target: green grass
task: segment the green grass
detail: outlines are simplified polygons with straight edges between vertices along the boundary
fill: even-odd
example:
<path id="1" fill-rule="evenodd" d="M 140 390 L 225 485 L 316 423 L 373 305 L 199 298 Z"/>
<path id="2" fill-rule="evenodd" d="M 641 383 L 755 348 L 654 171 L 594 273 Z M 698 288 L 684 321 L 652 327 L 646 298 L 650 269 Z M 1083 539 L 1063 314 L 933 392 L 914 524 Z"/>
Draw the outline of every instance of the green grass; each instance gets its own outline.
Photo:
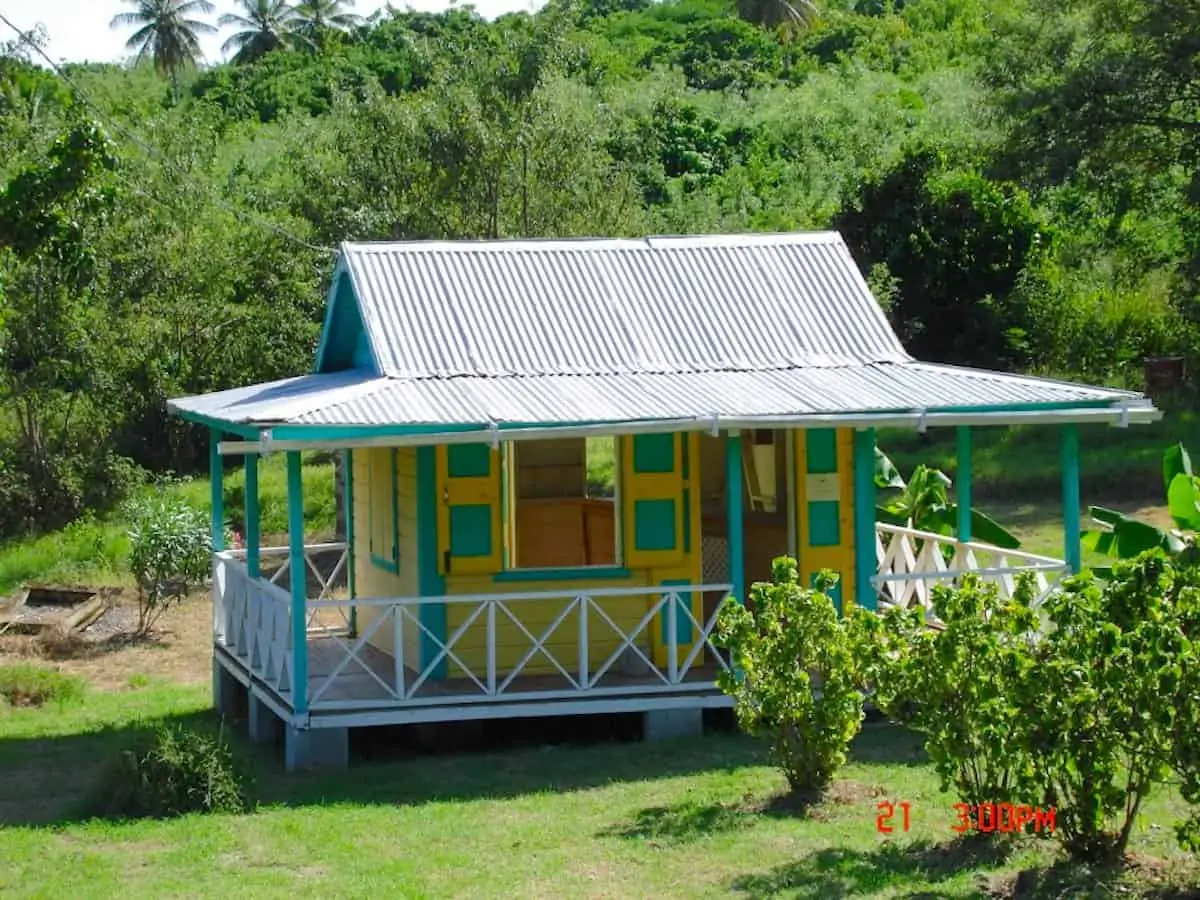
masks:
<path id="1" fill-rule="evenodd" d="M 55 703 L 63 705 L 78 701 L 83 697 L 84 681 L 79 677 L 43 667 L 24 663 L 0 666 L 0 700 L 12 707 L 39 706 Z"/>
<path id="2" fill-rule="evenodd" d="M 66 583 L 125 584 L 124 562 L 128 554 L 127 526 L 119 511 L 103 519 L 88 518 L 76 522 L 61 531 L 9 543 L 0 548 L 0 597 L 30 580 Z M 305 517 L 310 537 L 327 537 L 334 532 L 335 502 L 332 463 L 314 460 L 304 466 Z M 259 481 L 260 511 L 263 536 L 286 534 L 286 473 L 284 456 L 275 455 L 263 461 Z M 210 483 L 207 478 L 186 478 L 148 487 L 146 491 L 165 491 L 208 513 L 211 508 Z M 237 523 L 244 521 L 244 471 L 240 467 L 227 472 L 224 479 L 226 518 Z"/>
<path id="3" fill-rule="evenodd" d="M 251 814 L 200 816 L 119 823 L 77 818 L 78 808 L 98 765 L 158 721 L 213 729 L 204 687 L 150 686 L 141 690 L 91 694 L 82 707 L 7 712 L 0 725 L 0 838 L 6 864 L 0 867 L 0 894 L 9 897 L 212 897 L 377 896 L 423 898 L 647 897 L 711 898 L 979 897 L 985 880 L 1027 868 L 1045 869 L 1056 861 L 1054 844 L 1026 838 L 1007 859 L 969 853 L 951 841 L 954 813 L 912 736 L 889 726 L 871 725 L 857 741 L 834 798 L 804 817 L 775 803 L 784 786 L 780 774 L 762 764 L 761 746 L 740 736 L 726 735 L 659 743 L 553 747 L 362 763 L 350 775 L 282 776 L 275 751 L 237 746 L 252 759 L 259 808 Z M 1187 865 L 1172 843 L 1170 827 L 1183 810 L 1175 793 L 1164 789 L 1144 809 L 1135 838 L 1135 851 Z M 884 798 L 911 803 L 911 832 L 881 835 L 876 830 L 877 803 Z M 1110 897 L 1115 886 L 1084 873 L 1059 869 L 1088 890 L 1039 896 Z"/>

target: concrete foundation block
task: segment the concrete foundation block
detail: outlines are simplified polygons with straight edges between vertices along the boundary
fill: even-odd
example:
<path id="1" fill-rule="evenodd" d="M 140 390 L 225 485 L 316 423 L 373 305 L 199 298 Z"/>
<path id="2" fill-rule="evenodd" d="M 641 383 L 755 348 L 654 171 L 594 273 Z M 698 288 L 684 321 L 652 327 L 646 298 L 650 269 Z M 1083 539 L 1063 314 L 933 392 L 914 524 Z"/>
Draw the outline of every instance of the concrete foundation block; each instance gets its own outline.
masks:
<path id="1" fill-rule="evenodd" d="M 703 710 L 699 708 L 679 708 L 673 709 L 647 711 L 643 715 L 643 738 L 648 741 L 668 739 L 687 736 L 700 736 L 703 732 Z"/>
<path id="2" fill-rule="evenodd" d="M 285 767 L 288 772 L 307 770 L 336 770 L 348 768 L 349 763 L 349 730 L 345 728 L 328 728 L 300 729 L 288 725 L 285 732 Z"/>
<path id="3" fill-rule="evenodd" d="M 251 690 L 248 699 L 248 728 L 250 740 L 257 744 L 263 744 L 274 743 L 282 729 L 282 722 L 273 709 L 269 706 Z"/>
<path id="4" fill-rule="evenodd" d="M 241 684 L 215 657 L 212 662 L 213 696 L 213 706 L 219 717 L 232 719 L 238 714 L 240 701 L 240 693 L 245 689 Z"/>

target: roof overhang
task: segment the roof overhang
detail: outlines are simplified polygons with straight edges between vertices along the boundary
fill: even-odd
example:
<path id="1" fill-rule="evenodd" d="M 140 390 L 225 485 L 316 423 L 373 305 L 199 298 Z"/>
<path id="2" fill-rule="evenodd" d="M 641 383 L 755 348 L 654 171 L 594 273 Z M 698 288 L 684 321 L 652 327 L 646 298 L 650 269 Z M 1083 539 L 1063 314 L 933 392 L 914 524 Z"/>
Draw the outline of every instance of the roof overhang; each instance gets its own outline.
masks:
<path id="1" fill-rule="evenodd" d="M 422 427 L 386 429 L 386 433 L 373 426 L 339 428 L 334 436 L 328 428 L 287 425 L 262 428 L 257 440 L 228 441 L 218 444 L 221 455 L 267 454 L 272 452 L 442 445 L 447 444 L 535 440 L 571 437 L 589 437 L 674 432 L 708 432 L 715 436 L 721 432 L 768 428 L 912 428 L 919 432 L 938 427 L 1091 424 L 1105 424 L 1116 427 L 1153 423 L 1163 417 L 1162 411 L 1145 401 L 1098 406 L 981 410 L 913 410 L 877 413 L 804 414 L 756 417 L 731 417 L 716 415 L 710 417 L 559 425 L 500 423 L 470 427 Z"/>

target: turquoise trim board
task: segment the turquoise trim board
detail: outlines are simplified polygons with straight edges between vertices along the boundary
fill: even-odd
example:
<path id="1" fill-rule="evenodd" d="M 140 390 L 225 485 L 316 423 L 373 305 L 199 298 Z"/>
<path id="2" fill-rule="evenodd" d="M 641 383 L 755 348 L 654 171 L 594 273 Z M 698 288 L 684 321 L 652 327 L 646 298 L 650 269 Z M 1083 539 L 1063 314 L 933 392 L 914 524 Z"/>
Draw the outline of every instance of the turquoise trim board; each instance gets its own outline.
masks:
<path id="1" fill-rule="evenodd" d="M 417 496 L 418 594 L 423 597 L 436 597 L 445 595 L 445 581 L 439 572 L 438 559 L 438 505 L 436 447 L 417 447 L 416 454 Z M 446 604 L 423 604 L 419 607 L 419 622 L 429 633 L 422 632 L 420 638 L 420 661 L 422 670 L 434 659 L 440 649 L 435 639 L 445 642 L 447 633 Z M 444 658 L 432 674 L 431 678 L 445 678 L 448 666 Z"/>
<path id="2" fill-rule="evenodd" d="M 1064 526 L 1064 547 L 1065 559 L 1072 573 L 1078 573 L 1081 569 L 1080 460 L 1078 428 L 1073 425 L 1063 426 L 1062 437 L 1062 483 Z"/>
<path id="3" fill-rule="evenodd" d="M 747 598 L 745 580 L 743 498 L 742 469 L 742 436 L 738 433 L 727 431 L 725 441 L 726 469 L 726 493 L 729 569 L 732 592 L 739 602 L 744 604 Z"/>
<path id="4" fill-rule="evenodd" d="M 874 462 L 875 434 L 873 428 L 854 432 L 853 442 L 854 478 L 855 583 L 856 605 L 874 611 L 877 607 L 877 592 L 871 581 L 877 570 L 875 547 L 875 523 L 876 489 L 874 479 Z"/>
<path id="5" fill-rule="evenodd" d="M 221 432 L 210 428 L 209 438 L 211 537 L 212 549 L 216 552 L 224 549 L 224 524 L 223 469 L 223 459 L 219 452 L 219 444 L 222 438 Z"/>
<path id="6" fill-rule="evenodd" d="M 221 420 L 207 415 L 180 410 L 175 413 L 183 420 L 217 431 L 232 434 L 247 440 L 257 440 L 259 436 L 259 430 L 253 426 Z"/>
<path id="7" fill-rule="evenodd" d="M 301 454 L 297 451 L 289 451 L 286 455 L 288 518 L 288 539 L 290 566 L 289 571 L 293 657 L 292 680 L 292 707 L 297 716 L 308 712 L 308 677 L 307 628 L 306 567 L 296 562 L 304 559 L 304 543 L 303 477 Z M 301 573 L 301 577 L 296 577 L 297 572 Z"/>
<path id="8" fill-rule="evenodd" d="M 250 578 L 259 578 L 261 573 L 260 546 L 260 520 L 258 478 L 259 456 L 255 454 L 247 454 L 244 458 L 245 482 L 244 496 L 245 516 L 245 532 L 244 537 L 247 556 L 247 570 Z"/>
<path id="9" fill-rule="evenodd" d="M 314 373 L 337 371 L 354 368 L 363 368 L 377 373 L 379 369 L 362 316 L 350 273 L 340 256 L 327 295 L 325 314 L 319 345 L 314 360 Z"/>
<path id="10" fill-rule="evenodd" d="M 675 632 L 675 639 L 677 648 L 691 643 L 693 639 L 693 629 L 691 620 L 688 616 L 689 606 L 692 594 L 676 595 L 675 604 L 676 611 Z M 669 624 L 669 605 L 665 605 L 659 614 L 660 625 L 659 629 L 660 641 L 663 646 L 670 646 L 667 639 Z M 660 586 L 666 588 L 688 586 L 691 582 L 687 579 L 661 581 Z M 678 661 L 682 664 L 683 658 Z"/>
<path id="11" fill-rule="evenodd" d="M 345 513 L 345 530 L 347 546 L 347 555 L 346 570 L 348 595 L 352 602 L 357 598 L 355 569 L 356 559 L 354 481 L 353 469 L 354 461 L 352 450 L 344 450 L 343 456 L 344 495 Z M 351 636 L 357 636 L 357 606 L 352 603 L 349 614 L 349 625 Z"/>
<path id="12" fill-rule="evenodd" d="M 972 493 L 972 434 L 969 426 L 958 426 L 957 431 L 957 466 L 955 480 L 957 511 L 957 524 L 958 540 L 966 542 L 972 539 L 971 521 Z"/>
<path id="13" fill-rule="evenodd" d="M 497 583 L 534 581 L 557 581 L 594 579 L 599 580 L 620 580 L 632 578 L 633 571 L 622 566 L 593 566 L 591 567 L 578 567 L 507 570 L 493 575 L 492 580 Z"/>

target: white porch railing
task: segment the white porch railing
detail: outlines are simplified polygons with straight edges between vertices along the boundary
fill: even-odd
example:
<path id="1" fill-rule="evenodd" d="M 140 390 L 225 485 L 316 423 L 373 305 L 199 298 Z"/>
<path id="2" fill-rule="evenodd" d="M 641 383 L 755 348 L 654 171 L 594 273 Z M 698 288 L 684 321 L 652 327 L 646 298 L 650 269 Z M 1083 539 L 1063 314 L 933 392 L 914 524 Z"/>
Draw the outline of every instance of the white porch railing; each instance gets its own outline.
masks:
<path id="1" fill-rule="evenodd" d="M 214 613 L 213 631 L 214 643 L 223 647 L 254 675 L 280 693 L 291 691 L 291 673 L 293 669 L 293 650 L 291 636 L 291 601 L 288 591 L 266 579 L 250 577 L 243 559 L 237 559 L 238 551 L 224 551 L 214 555 L 213 603 Z"/>
<path id="2" fill-rule="evenodd" d="M 436 597 L 356 599 L 356 606 L 370 622 L 355 639 L 330 635 L 341 656 L 328 672 L 311 681 L 310 709 L 349 709 L 388 704 L 413 706 L 510 700 L 540 700 L 713 690 L 714 677 L 688 678 L 709 658 L 724 670 L 729 667 L 711 640 L 717 616 L 715 611 L 702 622 L 693 614 L 689 598 L 711 592 L 727 597 L 731 584 L 654 588 L 640 587 Z M 510 623 L 529 643 L 514 665 L 502 667 L 498 661 L 498 631 Z M 420 609 L 432 605 L 461 609 L 452 632 L 442 638 L 421 621 Z M 551 622 L 534 634 L 520 613 L 532 604 L 557 601 L 563 605 Z M 622 625 L 605 603 L 639 597 L 647 598 L 646 610 L 634 626 Z M 371 644 L 390 628 L 393 649 L 390 671 L 380 671 L 377 657 L 368 660 Z M 650 647 L 651 625 L 661 613 L 665 619 L 666 663 L 657 663 Z M 368 700 L 344 695 L 338 680 L 353 674 L 366 681 L 375 696 Z M 538 689 L 538 678 L 528 671 L 535 658 L 548 663 L 549 674 L 560 686 Z M 464 649 L 464 639 L 483 630 L 484 660 Z M 604 677 L 624 672 L 623 661 L 636 661 L 636 677 L 602 685 Z M 414 637 L 434 650 L 430 660 L 417 659 L 408 642 Z M 595 636 L 617 645 L 601 659 L 592 659 Z M 569 635 L 570 659 L 550 641 Z M 691 625 L 691 643 L 678 642 L 680 624 Z M 453 680 L 453 687 L 436 683 L 443 677 Z M 318 601 L 309 605 L 319 609 L 333 601 Z"/>
<path id="3" fill-rule="evenodd" d="M 872 580 L 877 589 L 881 608 L 891 605 L 906 607 L 917 605 L 925 609 L 928 619 L 936 621 L 932 607 L 932 587 L 937 584 L 953 584 L 966 574 L 975 574 L 985 581 L 997 584 L 1003 597 L 1008 598 L 1013 595 L 1018 574 L 1033 572 L 1037 591 L 1035 605 L 1047 596 L 1069 571 L 1068 565 L 1061 560 L 978 542 L 963 542 L 951 537 L 900 526 L 876 524 L 877 574 Z"/>

